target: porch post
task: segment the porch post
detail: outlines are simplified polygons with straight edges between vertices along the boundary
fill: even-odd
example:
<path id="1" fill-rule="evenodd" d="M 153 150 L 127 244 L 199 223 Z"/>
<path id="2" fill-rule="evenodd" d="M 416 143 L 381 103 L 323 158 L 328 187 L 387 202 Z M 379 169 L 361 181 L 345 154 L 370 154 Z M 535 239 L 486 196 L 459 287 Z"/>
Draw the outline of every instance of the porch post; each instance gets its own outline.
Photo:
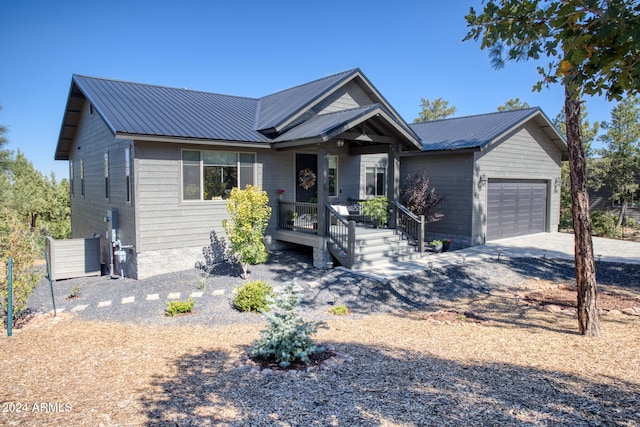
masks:
<path id="1" fill-rule="evenodd" d="M 328 202 L 328 190 L 329 186 L 328 175 L 329 158 L 328 153 L 328 143 L 324 143 L 319 146 L 317 158 L 317 176 L 318 222 L 318 235 L 322 236 L 326 236 L 327 232 L 327 225 L 325 204 Z"/>
<path id="2" fill-rule="evenodd" d="M 389 201 L 395 201 L 399 199 L 399 181 L 400 165 L 398 149 L 398 143 L 389 143 L 388 157 L 387 196 Z M 391 215 L 389 221 L 389 228 L 396 228 L 396 215 Z"/>

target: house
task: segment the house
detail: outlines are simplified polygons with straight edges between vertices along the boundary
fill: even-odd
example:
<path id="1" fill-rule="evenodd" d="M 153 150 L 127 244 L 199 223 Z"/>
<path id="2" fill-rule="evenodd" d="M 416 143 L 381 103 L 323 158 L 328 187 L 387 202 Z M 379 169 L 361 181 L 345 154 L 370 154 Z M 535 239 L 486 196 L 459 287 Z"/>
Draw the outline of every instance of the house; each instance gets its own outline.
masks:
<path id="1" fill-rule="evenodd" d="M 507 215 L 508 186 L 515 184 L 517 194 L 545 189 L 545 196 L 534 195 L 534 201 L 544 201 L 543 228 L 533 216 L 526 232 L 552 231 L 559 215 L 556 176 L 560 175 L 560 160 L 566 155 L 563 141 L 540 110 L 506 113 L 476 127 L 473 118 L 409 126 L 358 68 L 343 72 L 260 98 L 248 98 L 73 75 L 54 159 L 70 162 L 72 237 L 100 237 L 101 260 L 106 269 L 135 278 L 191 268 L 202 256 L 202 248 L 208 245 L 211 230 L 224 237 L 222 221 L 227 216 L 225 199 L 232 187 L 254 184 L 267 191 L 274 210 L 266 232 L 266 245 L 271 249 L 293 244 L 313 247 L 314 266 L 324 268 L 333 258 L 347 266 L 366 261 L 377 238 L 382 242 L 377 259 L 389 259 L 423 247 L 425 223 L 395 203 L 389 225 L 414 246 L 399 242 L 389 243 L 390 236 L 355 236 L 361 232 L 339 207 L 377 194 L 396 202 L 401 175 L 427 168 L 436 187 L 448 195 L 445 221 L 430 225 L 428 232 L 460 240 L 460 245 L 473 245 L 505 234 L 493 231 L 494 202 L 502 215 Z M 524 205 L 517 205 L 518 218 L 525 213 Z M 297 217 L 293 224 L 288 217 L 292 211 Z M 518 231 L 524 230 L 524 221 L 518 221 Z"/>
<path id="2" fill-rule="evenodd" d="M 404 154 L 401 158 L 401 177 L 425 170 L 430 174 L 430 185 L 446 195 L 447 200 L 442 209 L 444 219 L 427 225 L 427 238 L 450 238 L 456 247 L 472 246 L 498 239 L 542 232 L 553 232 L 558 230 L 560 202 L 561 162 L 568 159 L 567 145 L 563 137 L 538 107 L 410 124 L 424 145 L 420 153 Z"/>

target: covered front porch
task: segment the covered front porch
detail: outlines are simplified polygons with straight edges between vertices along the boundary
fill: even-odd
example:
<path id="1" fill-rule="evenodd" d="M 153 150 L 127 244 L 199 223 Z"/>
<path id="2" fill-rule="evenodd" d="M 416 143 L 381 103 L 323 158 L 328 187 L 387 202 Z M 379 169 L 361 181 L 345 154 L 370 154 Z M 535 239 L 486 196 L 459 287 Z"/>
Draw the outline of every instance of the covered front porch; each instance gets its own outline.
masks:
<path id="1" fill-rule="evenodd" d="M 403 206 L 396 202 L 389 203 L 390 214 L 389 226 L 381 228 L 374 227 L 372 220 L 360 212 L 357 202 L 346 205 L 326 205 L 321 209 L 317 203 L 293 202 L 279 200 L 277 210 L 278 226 L 275 237 L 281 241 L 312 247 L 314 266 L 322 269 L 331 267 L 335 260 L 341 265 L 349 269 L 386 262 L 407 260 L 423 255 L 425 248 L 425 216 L 415 216 Z M 318 221 L 323 210 L 326 221 L 321 229 Z"/>

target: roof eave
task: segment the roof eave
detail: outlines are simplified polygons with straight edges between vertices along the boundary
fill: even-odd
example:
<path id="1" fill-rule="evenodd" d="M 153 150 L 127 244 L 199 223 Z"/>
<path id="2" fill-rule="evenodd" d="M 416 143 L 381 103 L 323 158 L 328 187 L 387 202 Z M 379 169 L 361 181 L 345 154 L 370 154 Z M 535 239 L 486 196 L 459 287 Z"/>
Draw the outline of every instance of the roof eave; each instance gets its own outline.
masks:
<path id="1" fill-rule="evenodd" d="M 268 149 L 270 146 L 269 142 L 249 141 L 218 140 L 214 139 L 177 137 L 173 136 L 153 135 L 136 134 L 117 132 L 114 138 L 128 140 L 143 141 L 167 143 L 204 145 L 215 146 L 227 146 Z"/>

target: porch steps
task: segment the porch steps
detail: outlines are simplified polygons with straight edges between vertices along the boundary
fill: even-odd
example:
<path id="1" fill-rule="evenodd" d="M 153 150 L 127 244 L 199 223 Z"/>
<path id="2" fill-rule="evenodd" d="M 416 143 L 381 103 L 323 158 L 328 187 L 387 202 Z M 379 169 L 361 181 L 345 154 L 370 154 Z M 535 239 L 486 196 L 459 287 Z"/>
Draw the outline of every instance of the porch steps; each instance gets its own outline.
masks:
<path id="1" fill-rule="evenodd" d="M 357 269 L 368 266 L 392 262 L 400 262 L 420 258 L 421 254 L 414 245 L 412 245 L 398 233 L 390 229 L 378 229 L 362 227 L 356 227 L 355 255 L 353 269 Z"/>

